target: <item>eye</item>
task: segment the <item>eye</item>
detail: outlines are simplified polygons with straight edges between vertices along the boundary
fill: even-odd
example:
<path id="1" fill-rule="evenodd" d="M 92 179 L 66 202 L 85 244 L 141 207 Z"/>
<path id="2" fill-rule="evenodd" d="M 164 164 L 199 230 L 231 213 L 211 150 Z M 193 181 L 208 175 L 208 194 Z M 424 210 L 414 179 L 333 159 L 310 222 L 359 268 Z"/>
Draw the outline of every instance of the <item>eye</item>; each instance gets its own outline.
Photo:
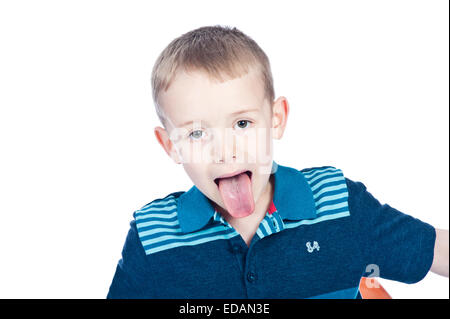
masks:
<path id="1" fill-rule="evenodd" d="M 198 130 L 194 130 L 196 131 L 192 131 L 189 135 L 190 138 L 194 140 L 198 140 L 199 139 L 204 135 L 203 132 L 204 131 Z"/>
<path id="2" fill-rule="evenodd" d="M 245 120 L 239 120 L 236 124 L 239 128 L 243 129 L 248 128 L 251 123 L 251 121 Z"/>

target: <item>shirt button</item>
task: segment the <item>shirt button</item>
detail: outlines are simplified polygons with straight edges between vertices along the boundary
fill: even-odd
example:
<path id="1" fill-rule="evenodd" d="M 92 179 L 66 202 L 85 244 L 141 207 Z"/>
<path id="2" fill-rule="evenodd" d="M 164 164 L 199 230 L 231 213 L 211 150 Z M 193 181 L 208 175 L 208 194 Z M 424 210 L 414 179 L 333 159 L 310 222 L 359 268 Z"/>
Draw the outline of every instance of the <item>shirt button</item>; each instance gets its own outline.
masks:
<path id="1" fill-rule="evenodd" d="M 250 271 L 247 275 L 247 279 L 249 282 L 253 282 L 257 280 L 257 275 L 255 273 L 251 272 Z"/>
<path id="2" fill-rule="evenodd" d="M 240 251 L 240 247 L 238 245 L 234 245 L 233 247 L 232 245 L 232 251 L 235 253 L 239 253 Z"/>

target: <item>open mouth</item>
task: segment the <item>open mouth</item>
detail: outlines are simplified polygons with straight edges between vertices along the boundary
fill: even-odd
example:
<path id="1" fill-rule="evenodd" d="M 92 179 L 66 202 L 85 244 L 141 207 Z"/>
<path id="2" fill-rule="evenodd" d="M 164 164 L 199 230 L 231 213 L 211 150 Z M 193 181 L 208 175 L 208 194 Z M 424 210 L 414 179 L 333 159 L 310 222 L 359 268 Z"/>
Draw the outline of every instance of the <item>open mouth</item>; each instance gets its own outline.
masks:
<path id="1" fill-rule="evenodd" d="M 234 177 L 239 175 L 242 174 L 247 174 L 251 181 L 252 173 L 252 172 L 248 170 L 248 171 L 243 172 L 233 176 L 229 177 L 226 178 L 229 178 Z M 214 181 L 218 187 L 219 185 L 219 180 L 222 178 L 217 178 L 215 179 L 214 180 Z"/>

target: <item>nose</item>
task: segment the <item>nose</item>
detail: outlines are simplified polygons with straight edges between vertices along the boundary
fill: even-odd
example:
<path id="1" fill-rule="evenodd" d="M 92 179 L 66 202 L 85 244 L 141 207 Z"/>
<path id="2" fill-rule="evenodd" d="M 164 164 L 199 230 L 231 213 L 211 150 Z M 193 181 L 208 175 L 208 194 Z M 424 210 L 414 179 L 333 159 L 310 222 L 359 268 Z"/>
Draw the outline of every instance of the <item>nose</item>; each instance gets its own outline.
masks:
<path id="1" fill-rule="evenodd" d="M 222 130 L 216 130 L 214 137 L 213 157 L 215 163 L 225 163 L 234 162 L 236 159 L 236 148 L 237 150 L 236 142 L 236 138 L 232 132 L 232 131 L 228 129 Z"/>

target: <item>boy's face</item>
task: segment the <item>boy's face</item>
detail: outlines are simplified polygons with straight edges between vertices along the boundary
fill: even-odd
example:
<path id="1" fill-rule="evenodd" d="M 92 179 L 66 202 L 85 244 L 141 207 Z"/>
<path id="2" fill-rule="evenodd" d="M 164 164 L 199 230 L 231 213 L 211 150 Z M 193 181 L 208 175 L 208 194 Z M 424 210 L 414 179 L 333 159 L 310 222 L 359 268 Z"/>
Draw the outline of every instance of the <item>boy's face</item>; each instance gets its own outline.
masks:
<path id="1" fill-rule="evenodd" d="M 167 91 L 160 94 L 160 105 L 166 120 L 166 129 L 157 126 L 154 131 L 158 141 L 173 160 L 177 163 L 182 163 L 185 170 L 198 189 L 213 202 L 215 207 L 219 206 L 234 218 L 246 217 L 252 213 L 260 196 L 267 196 L 268 185 L 273 158 L 273 138 L 281 139 L 286 123 L 289 107 L 286 99 L 281 97 L 271 104 L 266 98 L 260 74 L 253 69 L 244 76 L 220 83 L 211 81 L 208 76 L 200 72 L 187 73 L 179 72 Z M 246 171 L 250 172 L 246 174 L 232 174 Z M 235 175 L 226 179 L 224 175 Z"/>

